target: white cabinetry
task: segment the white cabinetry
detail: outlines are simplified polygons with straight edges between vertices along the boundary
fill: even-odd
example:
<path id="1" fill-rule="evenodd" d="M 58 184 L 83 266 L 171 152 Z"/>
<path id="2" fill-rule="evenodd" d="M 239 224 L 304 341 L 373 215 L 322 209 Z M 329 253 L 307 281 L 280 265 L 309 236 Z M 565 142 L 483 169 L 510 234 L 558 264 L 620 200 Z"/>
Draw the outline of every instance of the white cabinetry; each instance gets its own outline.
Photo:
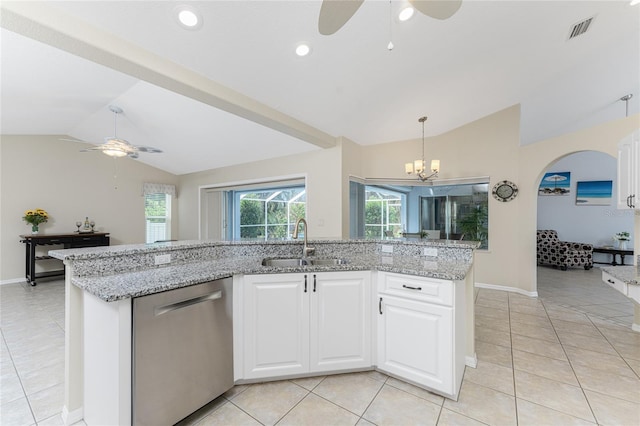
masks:
<path id="1" fill-rule="evenodd" d="M 603 271 L 602 274 L 602 280 L 607 284 L 624 295 L 635 301 L 636 303 L 640 304 L 640 285 L 636 284 L 628 284 L 622 280 L 615 277 L 608 273 Z"/>
<path id="2" fill-rule="evenodd" d="M 236 379 L 270 378 L 318 372 L 371 367 L 371 343 L 370 272 L 351 272 L 304 273 L 286 274 L 248 275 L 235 279 L 236 294 L 242 293 L 242 301 L 234 307 L 241 309 L 237 316 L 234 311 L 235 345 L 241 343 L 241 349 L 235 352 L 235 371 Z"/>
<path id="3" fill-rule="evenodd" d="M 619 209 L 624 209 L 631 208 L 640 209 L 640 130 L 636 130 L 634 133 L 621 140 L 618 145 L 617 196 L 617 204 Z"/>
<path id="4" fill-rule="evenodd" d="M 457 282 L 389 273 L 378 272 L 377 365 L 377 369 L 456 399 L 459 391 L 465 364 L 465 355 L 464 286 L 462 282 Z"/>

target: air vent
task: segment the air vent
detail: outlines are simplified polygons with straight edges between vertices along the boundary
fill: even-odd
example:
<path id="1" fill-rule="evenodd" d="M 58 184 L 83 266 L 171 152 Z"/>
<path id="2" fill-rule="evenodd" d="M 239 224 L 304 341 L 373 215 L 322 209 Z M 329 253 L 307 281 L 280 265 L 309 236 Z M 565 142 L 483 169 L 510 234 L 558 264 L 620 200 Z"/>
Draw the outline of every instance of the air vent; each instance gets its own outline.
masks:
<path id="1" fill-rule="evenodd" d="M 594 18 L 595 17 L 591 17 L 575 24 L 570 30 L 568 40 L 572 39 L 576 37 L 585 33 L 590 27 Z"/>

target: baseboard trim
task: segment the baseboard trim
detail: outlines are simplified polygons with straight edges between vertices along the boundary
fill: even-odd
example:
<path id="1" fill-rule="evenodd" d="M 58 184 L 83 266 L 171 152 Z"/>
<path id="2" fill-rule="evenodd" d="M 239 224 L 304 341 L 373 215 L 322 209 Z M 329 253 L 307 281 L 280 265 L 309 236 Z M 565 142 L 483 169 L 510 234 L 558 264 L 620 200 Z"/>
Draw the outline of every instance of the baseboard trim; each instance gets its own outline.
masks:
<path id="1" fill-rule="evenodd" d="M 474 286 L 478 288 L 482 288 L 503 291 L 512 292 L 524 295 L 530 297 L 538 297 L 537 291 L 531 292 L 526 291 L 518 288 L 506 286 L 481 283 L 475 282 Z"/>
<path id="2" fill-rule="evenodd" d="M 68 426 L 83 420 L 83 408 L 79 408 L 69 412 L 67 407 L 65 404 L 62 409 L 61 415 L 64 425 Z"/>
<path id="3" fill-rule="evenodd" d="M 2 280 L 0 281 L 0 285 L 11 284 L 18 283 L 22 283 L 26 282 L 26 279 L 24 278 L 13 278 L 15 279 Z"/>
<path id="4" fill-rule="evenodd" d="M 473 356 L 466 356 L 465 359 L 465 365 L 470 367 L 475 368 L 477 367 L 477 362 L 478 362 L 476 353 L 474 353 Z"/>

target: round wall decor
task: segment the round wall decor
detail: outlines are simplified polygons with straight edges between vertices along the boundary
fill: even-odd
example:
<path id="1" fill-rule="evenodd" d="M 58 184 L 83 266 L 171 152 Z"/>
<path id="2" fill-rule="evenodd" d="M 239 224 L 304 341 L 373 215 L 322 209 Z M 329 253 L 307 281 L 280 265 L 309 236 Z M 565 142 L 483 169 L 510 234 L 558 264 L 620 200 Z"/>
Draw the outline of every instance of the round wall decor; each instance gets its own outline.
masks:
<path id="1" fill-rule="evenodd" d="M 506 180 L 498 182 L 493 188 L 492 193 L 493 197 L 499 201 L 503 202 L 507 202 L 513 200 L 517 196 L 518 192 L 518 187 L 512 182 Z"/>

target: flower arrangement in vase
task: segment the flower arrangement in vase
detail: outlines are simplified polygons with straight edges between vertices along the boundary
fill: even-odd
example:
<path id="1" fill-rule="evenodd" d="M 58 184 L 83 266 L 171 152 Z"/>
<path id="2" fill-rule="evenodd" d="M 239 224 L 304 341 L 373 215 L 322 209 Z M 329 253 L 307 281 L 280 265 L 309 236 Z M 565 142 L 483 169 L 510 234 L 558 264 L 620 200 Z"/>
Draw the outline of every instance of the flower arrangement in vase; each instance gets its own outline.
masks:
<path id="1" fill-rule="evenodd" d="M 31 233 L 34 234 L 38 234 L 39 230 L 39 224 L 48 222 L 49 216 L 45 210 L 37 208 L 39 209 L 29 210 L 25 211 L 24 215 L 22 218 L 24 221 L 31 225 L 32 228 Z"/>
<path id="2" fill-rule="evenodd" d="M 618 245 L 620 250 L 626 250 L 626 245 L 630 238 L 630 236 L 629 232 L 617 232 L 613 237 L 613 239 L 618 241 Z"/>

